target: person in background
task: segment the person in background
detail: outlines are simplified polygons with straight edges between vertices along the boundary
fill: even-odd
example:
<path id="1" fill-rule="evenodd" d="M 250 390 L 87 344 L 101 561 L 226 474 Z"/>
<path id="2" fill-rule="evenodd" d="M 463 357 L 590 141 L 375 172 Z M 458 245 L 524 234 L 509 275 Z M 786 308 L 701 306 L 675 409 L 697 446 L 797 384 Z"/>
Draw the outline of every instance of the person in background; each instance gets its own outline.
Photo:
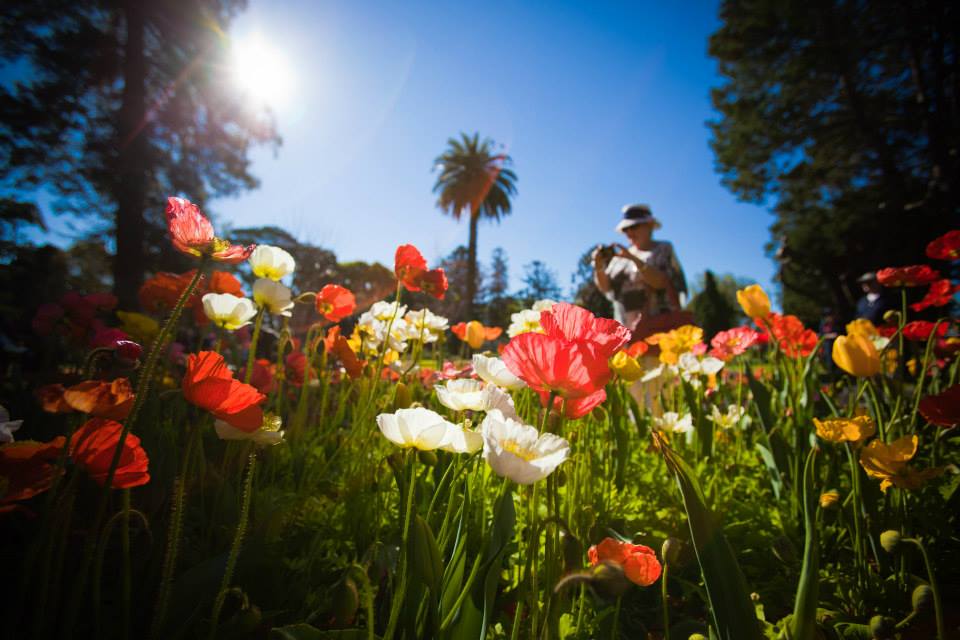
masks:
<path id="1" fill-rule="evenodd" d="M 877 280 L 875 272 L 865 272 L 858 280 L 864 295 L 858 299 L 856 306 L 856 317 L 869 319 L 875 326 L 882 323 L 884 313 L 891 308 L 890 302 Z"/>
<path id="2" fill-rule="evenodd" d="M 648 205 L 636 204 L 623 207 L 623 218 L 616 227 L 616 231 L 623 233 L 629 241 L 629 247 L 618 244 L 597 247 L 592 254 L 594 266 L 594 280 L 597 287 L 612 303 L 615 319 L 634 331 L 639 320 L 680 310 L 684 304 L 687 290 L 684 274 L 671 243 L 653 239 L 653 232 L 662 225 L 653 215 Z"/>

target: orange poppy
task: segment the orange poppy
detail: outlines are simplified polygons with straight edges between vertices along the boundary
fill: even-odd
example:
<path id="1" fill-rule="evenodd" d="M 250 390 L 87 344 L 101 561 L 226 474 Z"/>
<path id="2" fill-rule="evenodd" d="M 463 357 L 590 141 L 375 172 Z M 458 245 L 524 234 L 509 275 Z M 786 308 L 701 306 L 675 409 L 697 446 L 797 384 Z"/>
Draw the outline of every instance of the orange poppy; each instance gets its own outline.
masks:
<path id="1" fill-rule="evenodd" d="M 247 432 L 254 432 L 263 425 L 263 412 L 260 405 L 266 397 L 251 385 L 237 381 L 220 354 L 208 351 L 188 355 L 187 368 L 181 386 L 187 401 L 209 412 L 232 426 Z"/>
<path id="2" fill-rule="evenodd" d="M 106 483 L 109 470 L 118 445 L 123 426 L 119 423 L 109 419 L 95 418 L 88 421 L 76 431 L 71 442 L 71 456 L 75 464 L 82 469 L 98 484 L 102 486 Z M 129 432 L 124 439 L 122 452 L 111 483 L 112 488 L 119 489 L 130 488 L 148 483 L 150 479 L 148 471 L 148 456 L 140 444 L 140 439 Z"/>
<path id="3" fill-rule="evenodd" d="M 627 578 L 639 586 L 650 586 L 658 580 L 662 572 L 662 568 L 653 549 L 646 546 L 623 542 L 607 537 L 598 545 L 591 546 L 588 551 L 588 557 L 592 567 L 604 562 L 612 562 L 622 567 Z"/>
<path id="4" fill-rule="evenodd" d="M 98 417 L 121 420 L 127 417 L 134 403 L 135 395 L 128 379 L 124 378 L 118 378 L 110 382 L 95 380 L 89 380 L 65 389 L 63 396 L 64 400 L 72 409 Z"/>
<path id="5" fill-rule="evenodd" d="M 318 312 L 331 322 L 338 322 L 353 313 L 356 307 L 356 301 L 353 293 L 344 287 L 333 284 L 327 284 L 316 295 L 315 304 Z"/>

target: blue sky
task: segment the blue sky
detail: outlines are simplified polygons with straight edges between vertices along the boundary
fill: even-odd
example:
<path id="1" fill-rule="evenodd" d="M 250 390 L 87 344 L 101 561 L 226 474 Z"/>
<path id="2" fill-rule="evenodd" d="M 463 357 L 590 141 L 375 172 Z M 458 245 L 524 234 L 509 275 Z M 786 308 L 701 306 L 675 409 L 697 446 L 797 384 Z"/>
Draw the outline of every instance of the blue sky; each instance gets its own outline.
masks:
<path id="1" fill-rule="evenodd" d="M 593 244 L 621 239 L 613 230 L 624 203 L 647 202 L 664 224 L 655 237 L 672 241 L 689 279 L 707 269 L 754 279 L 772 291 L 773 262 L 763 254 L 771 218 L 764 208 L 737 202 L 720 184 L 708 144 L 709 88 L 719 83 L 714 62 L 706 55 L 707 37 L 718 25 L 715 2 L 667 3 L 486 3 L 360 2 L 309 0 L 252 0 L 230 30 L 238 47 L 257 34 L 281 53 L 295 82 L 288 96 L 274 108 L 284 144 L 277 152 L 261 148 L 252 154 L 254 174 L 262 180 L 260 189 L 210 204 L 220 226 L 280 225 L 301 239 L 333 249 L 341 260 L 375 260 L 391 265 L 396 245 L 410 242 L 421 248 L 431 264 L 468 239 L 466 220 L 458 224 L 435 208 L 433 161 L 452 135 L 475 131 L 500 143 L 513 158 L 519 186 L 512 213 L 499 224 L 480 223 L 479 256 L 486 263 L 496 245 L 507 250 L 514 288 L 519 288 L 524 265 L 539 258 L 555 271 L 566 291 L 579 256 Z"/>

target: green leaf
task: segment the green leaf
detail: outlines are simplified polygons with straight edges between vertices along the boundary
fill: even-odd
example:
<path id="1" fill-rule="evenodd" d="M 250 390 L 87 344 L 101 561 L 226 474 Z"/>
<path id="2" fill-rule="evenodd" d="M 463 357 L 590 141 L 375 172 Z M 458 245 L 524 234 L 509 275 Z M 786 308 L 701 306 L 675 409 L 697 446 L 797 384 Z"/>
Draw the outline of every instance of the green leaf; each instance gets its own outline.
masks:
<path id="1" fill-rule="evenodd" d="M 803 489 L 805 536 L 804 558 L 796 596 L 793 615 L 789 625 L 791 640 L 813 640 L 817 629 L 816 620 L 819 586 L 819 543 L 817 523 L 817 498 L 814 487 L 816 449 L 811 449 L 805 463 L 803 475 Z"/>
<path id="2" fill-rule="evenodd" d="M 410 534 L 410 548 L 411 566 L 414 576 L 418 577 L 431 591 L 434 596 L 439 595 L 439 588 L 443 573 L 443 563 L 437 543 L 429 524 L 418 514 L 414 514 Z"/>
<path id="3" fill-rule="evenodd" d="M 759 640 L 763 637 L 742 571 L 715 515 L 707 507 L 702 490 L 692 469 L 659 435 L 654 434 L 654 440 L 668 467 L 675 475 L 683 500 L 688 519 L 692 541 L 704 582 L 715 628 L 720 640 Z"/>
<path id="4" fill-rule="evenodd" d="M 778 466 L 771 451 L 760 443 L 756 443 L 756 447 L 759 452 L 764 463 L 770 475 L 772 488 L 776 499 L 780 500 L 783 483 Z"/>

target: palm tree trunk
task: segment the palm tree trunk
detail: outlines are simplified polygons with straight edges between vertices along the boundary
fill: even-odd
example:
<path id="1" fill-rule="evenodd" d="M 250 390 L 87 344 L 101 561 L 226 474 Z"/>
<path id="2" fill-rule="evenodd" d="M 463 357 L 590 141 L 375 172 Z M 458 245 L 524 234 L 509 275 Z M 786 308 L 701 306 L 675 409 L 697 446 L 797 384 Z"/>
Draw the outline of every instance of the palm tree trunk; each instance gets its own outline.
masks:
<path id="1" fill-rule="evenodd" d="M 477 242 L 478 224 L 480 215 L 478 210 L 472 209 L 470 219 L 468 250 L 467 279 L 466 285 L 467 289 L 464 302 L 464 320 L 473 320 L 474 305 L 476 297 L 477 287 Z"/>
<path id="2" fill-rule="evenodd" d="M 146 158 L 148 151 L 146 133 L 146 60 L 144 51 L 145 11 L 142 0 L 128 0 L 122 4 L 126 27 L 123 67 L 124 85 L 119 115 L 117 166 L 118 174 L 113 193 L 117 207 L 115 215 L 116 233 L 116 253 L 113 266 L 114 288 L 121 308 L 135 308 L 137 291 L 143 279 L 144 268 L 143 253 L 145 235 L 143 214 L 146 206 L 147 188 Z"/>

